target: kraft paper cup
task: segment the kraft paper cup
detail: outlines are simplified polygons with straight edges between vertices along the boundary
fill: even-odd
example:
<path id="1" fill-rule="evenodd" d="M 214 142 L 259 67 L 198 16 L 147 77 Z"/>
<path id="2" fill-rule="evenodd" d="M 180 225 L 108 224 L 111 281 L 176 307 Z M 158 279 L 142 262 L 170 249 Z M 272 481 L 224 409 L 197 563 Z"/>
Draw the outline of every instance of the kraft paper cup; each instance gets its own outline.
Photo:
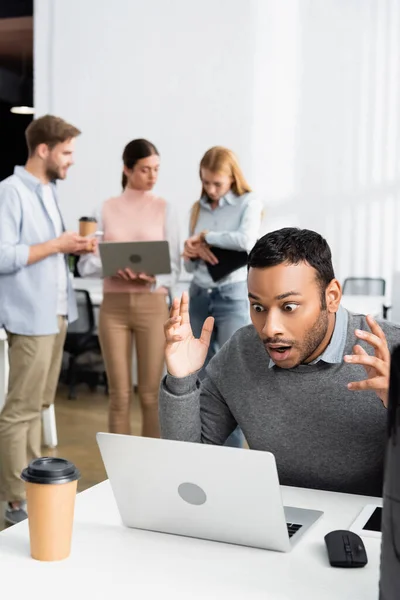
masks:
<path id="1" fill-rule="evenodd" d="M 84 237 L 95 233 L 97 229 L 97 220 L 93 217 L 81 217 L 79 221 L 79 234 Z"/>
<path id="2" fill-rule="evenodd" d="M 26 488 L 31 557 L 41 561 L 55 561 L 65 559 L 70 555 L 77 482 L 80 476 L 78 469 L 71 462 L 60 458 L 42 457 L 31 462 L 26 469 L 22 472 L 21 477 L 25 482 Z"/>

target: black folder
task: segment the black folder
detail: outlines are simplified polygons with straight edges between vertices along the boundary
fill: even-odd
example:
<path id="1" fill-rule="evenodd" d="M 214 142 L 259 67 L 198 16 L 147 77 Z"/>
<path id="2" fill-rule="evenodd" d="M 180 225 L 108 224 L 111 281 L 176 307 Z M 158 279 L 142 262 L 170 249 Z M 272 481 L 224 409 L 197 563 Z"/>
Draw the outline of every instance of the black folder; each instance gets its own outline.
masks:
<path id="1" fill-rule="evenodd" d="M 245 251 L 238 251 L 225 249 L 217 247 L 211 247 L 210 250 L 215 255 L 219 262 L 215 265 L 212 265 L 206 261 L 207 268 L 214 282 L 216 282 L 230 274 L 236 270 L 246 265 L 248 260 L 248 253 Z"/>

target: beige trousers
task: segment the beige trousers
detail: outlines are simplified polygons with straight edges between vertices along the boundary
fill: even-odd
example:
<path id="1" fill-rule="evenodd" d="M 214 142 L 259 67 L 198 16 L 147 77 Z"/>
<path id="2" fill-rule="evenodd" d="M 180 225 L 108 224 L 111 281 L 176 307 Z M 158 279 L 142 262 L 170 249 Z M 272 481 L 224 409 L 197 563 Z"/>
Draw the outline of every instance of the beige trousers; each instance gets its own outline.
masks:
<path id="1" fill-rule="evenodd" d="M 165 294 L 148 293 L 106 293 L 100 310 L 99 323 L 99 336 L 108 379 L 110 400 L 109 415 L 109 431 L 115 433 L 130 434 L 130 408 L 133 397 L 132 366 L 134 340 L 136 345 L 138 372 L 138 393 L 142 411 L 142 435 L 148 437 L 159 437 L 158 400 L 159 387 L 164 363 L 164 348 L 165 342 L 163 326 L 168 317 L 168 311 Z"/>
<path id="2" fill-rule="evenodd" d="M 31 460 L 41 455 L 41 413 L 43 408 L 49 406 L 54 402 L 62 361 L 63 350 L 67 327 L 67 320 L 63 317 L 59 317 L 59 333 L 54 335 L 34 336 L 25 336 L 7 332 L 9 348 L 9 359 L 10 371 L 7 397 L 0 415 L 0 499 L 9 502 L 25 500 L 24 482 L 20 478 L 20 474 Z"/>

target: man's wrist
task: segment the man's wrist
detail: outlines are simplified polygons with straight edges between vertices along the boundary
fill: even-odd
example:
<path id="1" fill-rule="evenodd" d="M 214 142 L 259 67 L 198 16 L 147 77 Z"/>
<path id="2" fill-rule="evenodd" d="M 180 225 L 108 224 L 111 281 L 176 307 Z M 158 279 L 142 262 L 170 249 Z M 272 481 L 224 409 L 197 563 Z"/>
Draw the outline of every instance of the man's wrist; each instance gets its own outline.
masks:
<path id="1" fill-rule="evenodd" d="M 165 385 L 168 391 L 174 395 L 180 396 L 185 395 L 194 391 L 197 389 L 198 372 L 193 373 L 186 375 L 182 377 L 177 377 L 167 372 L 165 381 Z"/>
<path id="2" fill-rule="evenodd" d="M 52 254 L 62 253 L 61 252 L 60 242 L 59 238 L 54 238 L 48 242 L 49 253 Z"/>

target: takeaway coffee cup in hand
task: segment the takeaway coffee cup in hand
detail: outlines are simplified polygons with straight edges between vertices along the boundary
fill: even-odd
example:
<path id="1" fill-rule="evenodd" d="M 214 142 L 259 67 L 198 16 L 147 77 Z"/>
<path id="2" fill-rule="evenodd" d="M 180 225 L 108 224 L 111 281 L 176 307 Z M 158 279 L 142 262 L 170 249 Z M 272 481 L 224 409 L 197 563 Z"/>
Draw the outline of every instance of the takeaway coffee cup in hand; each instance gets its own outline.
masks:
<path id="1" fill-rule="evenodd" d="M 84 237 L 89 237 L 87 246 L 86 251 L 90 252 L 94 251 L 96 246 L 95 237 L 97 230 L 97 220 L 93 217 L 81 217 L 79 221 L 79 234 Z"/>
<path id="2" fill-rule="evenodd" d="M 79 221 L 79 234 L 82 236 L 94 235 L 97 230 L 97 220 L 93 217 L 81 217 Z"/>
<path id="3" fill-rule="evenodd" d="M 25 482 L 26 487 L 31 556 L 35 559 L 42 561 L 53 561 L 65 559 L 70 554 L 77 481 L 80 476 L 78 469 L 70 462 L 61 458 L 42 457 L 34 460 L 23 470 L 21 477 Z"/>

